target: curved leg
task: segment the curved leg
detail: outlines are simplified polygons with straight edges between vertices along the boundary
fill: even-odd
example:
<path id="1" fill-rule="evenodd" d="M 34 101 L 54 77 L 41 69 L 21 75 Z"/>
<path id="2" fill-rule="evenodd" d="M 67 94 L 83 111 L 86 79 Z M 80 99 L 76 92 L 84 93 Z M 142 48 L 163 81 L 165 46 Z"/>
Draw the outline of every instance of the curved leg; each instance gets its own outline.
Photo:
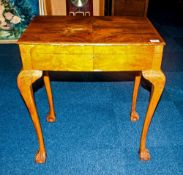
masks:
<path id="1" fill-rule="evenodd" d="M 135 77 L 134 88 L 132 100 L 132 105 L 130 119 L 131 117 L 131 121 L 135 122 L 139 120 L 139 115 L 136 111 L 136 104 L 138 92 L 139 87 L 141 80 L 141 75 L 138 75 Z"/>
<path id="2" fill-rule="evenodd" d="M 148 108 L 146 115 L 142 132 L 140 146 L 140 159 L 143 160 L 149 160 L 150 158 L 150 154 L 148 150 L 147 148 L 146 150 L 146 138 L 149 126 L 153 115 L 159 100 L 163 91 L 166 79 L 165 76 L 162 71 L 146 71 L 142 72 L 143 77 L 149 81 L 153 85 L 150 102 Z"/>
<path id="3" fill-rule="evenodd" d="M 38 163 L 44 163 L 46 159 L 46 154 L 43 137 L 42 134 L 41 126 L 39 120 L 34 99 L 32 87 L 32 84 L 38 79 L 42 76 L 42 71 L 30 70 L 24 70 L 20 72 L 17 79 L 18 86 L 21 94 L 25 102 L 30 113 L 31 118 L 33 122 L 37 134 L 39 145 L 39 149 L 36 155 L 35 160 Z"/>
<path id="4" fill-rule="evenodd" d="M 50 82 L 50 80 L 48 72 L 45 72 L 43 79 L 44 79 L 45 86 L 48 98 L 48 101 L 50 110 L 47 116 L 47 121 L 50 122 L 55 122 L 56 117 L 55 116 L 54 107 L 52 93 Z"/>

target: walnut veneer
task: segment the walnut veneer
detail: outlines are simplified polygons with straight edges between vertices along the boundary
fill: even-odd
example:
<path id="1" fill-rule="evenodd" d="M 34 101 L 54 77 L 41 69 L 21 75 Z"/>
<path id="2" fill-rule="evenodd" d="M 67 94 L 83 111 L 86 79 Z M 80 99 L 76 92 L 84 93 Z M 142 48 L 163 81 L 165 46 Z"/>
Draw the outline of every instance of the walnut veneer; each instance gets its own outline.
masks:
<path id="1" fill-rule="evenodd" d="M 140 158 L 143 160 L 150 160 L 150 155 L 146 147 L 146 135 L 154 112 L 165 85 L 165 77 L 161 69 L 163 48 L 165 44 L 163 40 L 146 17 L 84 17 L 78 16 L 74 17 L 52 16 L 41 16 L 35 18 L 31 23 L 18 42 L 20 49 L 23 66 L 17 80 L 18 86 L 28 108 L 37 133 L 39 145 L 39 149 L 35 159 L 37 163 L 41 163 L 45 162 L 46 154 L 41 128 L 34 100 L 32 88 L 32 83 L 42 77 L 44 71 L 45 71 L 44 80 L 48 97 L 50 111 L 46 120 L 50 122 L 55 122 L 55 115 L 49 77 L 46 71 L 86 71 L 90 72 L 99 71 L 127 71 L 140 71 L 139 75 L 135 77 L 135 82 L 132 102 L 131 119 L 133 121 L 137 121 L 139 117 L 136 111 L 136 100 L 141 79 L 141 75 L 151 83 L 153 88 L 152 87 L 151 97 L 144 124 L 142 131 L 140 146 Z"/>

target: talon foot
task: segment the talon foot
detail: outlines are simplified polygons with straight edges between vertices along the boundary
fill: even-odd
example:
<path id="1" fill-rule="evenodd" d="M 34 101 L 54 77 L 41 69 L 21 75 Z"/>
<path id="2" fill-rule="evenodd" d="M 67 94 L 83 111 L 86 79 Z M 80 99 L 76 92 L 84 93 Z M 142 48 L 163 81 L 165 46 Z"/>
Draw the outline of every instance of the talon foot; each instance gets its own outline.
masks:
<path id="1" fill-rule="evenodd" d="M 44 163 L 45 163 L 46 159 L 46 152 L 45 151 L 41 151 L 39 150 L 36 155 L 35 158 L 35 162 L 37 163 L 41 163 L 39 164 Z"/>
<path id="2" fill-rule="evenodd" d="M 131 112 L 131 117 L 130 117 L 132 122 L 135 122 L 139 120 L 139 114 L 135 111 L 133 112 Z"/>
<path id="3" fill-rule="evenodd" d="M 50 112 L 47 116 L 47 122 L 55 122 L 56 120 L 56 118 L 54 114 L 50 114 Z"/>
<path id="4" fill-rule="evenodd" d="M 143 150 L 145 151 L 140 151 L 140 159 L 146 161 L 150 160 L 150 154 L 148 149 Z"/>

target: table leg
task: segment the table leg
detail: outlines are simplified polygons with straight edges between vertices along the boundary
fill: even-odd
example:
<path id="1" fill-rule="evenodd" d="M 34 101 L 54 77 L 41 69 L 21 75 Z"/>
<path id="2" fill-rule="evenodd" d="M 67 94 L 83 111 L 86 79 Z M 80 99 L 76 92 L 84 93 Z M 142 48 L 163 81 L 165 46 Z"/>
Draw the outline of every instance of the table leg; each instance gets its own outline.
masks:
<path id="1" fill-rule="evenodd" d="M 159 100 L 162 94 L 164 87 L 166 79 L 165 76 L 162 71 L 143 71 L 142 73 L 143 77 L 149 81 L 151 84 L 152 82 L 152 90 L 150 102 L 148 108 L 146 115 L 142 132 L 140 145 L 140 149 L 139 151 L 140 155 L 140 159 L 143 160 L 149 160 L 150 158 L 150 154 L 147 148 L 146 147 L 146 138 L 150 123 L 155 110 Z"/>
<path id="2" fill-rule="evenodd" d="M 51 88 L 49 75 L 48 72 L 45 72 L 44 76 L 43 77 L 46 90 L 48 98 L 49 108 L 50 110 L 47 116 L 47 121 L 50 122 L 55 122 L 56 117 L 55 116 L 54 108 L 53 99 L 52 92 Z"/>
<path id="3" fill-rule="evenodd" d="M 134 88 L 132 100 L 132 105 L 130 119 L 131 117 L 131 121 L 135 122 L 139 120 L 139 115 L 136 111 L 136 104 L 138 92 L 139 87 L 141 80 L 141 75 L 138 75 L 135 77 Z"/>
<path id="4" fill-rule="evenodd" d="M 39 146 L 39 149 L 35 157 L 35 161 L 38 163 L 44 163 L 46 159 L 46 154 L 43 137 L 42 134 L 41 126 L 39 120 L 39 118 L 37 112 L 33 94 L 32 85 L 34 82 L 42 76 L 42 71 L 32 70 L 22 70 L 19 74 L 17 80 L 18 86 L 22 96 L 25 102 L 30 113 L 31 118 L 32 120 L 37 134 Z"/>

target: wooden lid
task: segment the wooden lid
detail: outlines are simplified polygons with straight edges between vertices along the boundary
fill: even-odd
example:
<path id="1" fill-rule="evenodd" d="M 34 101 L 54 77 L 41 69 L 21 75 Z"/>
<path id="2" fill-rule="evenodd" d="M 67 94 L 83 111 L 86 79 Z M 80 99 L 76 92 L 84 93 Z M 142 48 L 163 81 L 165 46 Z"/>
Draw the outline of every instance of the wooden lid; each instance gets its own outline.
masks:
<path id="1" fill-rule="evenodd" d="M 39 16 L 35 17 L 26 30 L 18 41 L 18 44 L 47 44 L 76 45 L 117 45 L 140 44 L 151 45 L 166 44 L 150 22 L 146 17 L 131 17 L 109 16 L 111 17 L 103 16 L 98 17 L 68 16 Z"/>

